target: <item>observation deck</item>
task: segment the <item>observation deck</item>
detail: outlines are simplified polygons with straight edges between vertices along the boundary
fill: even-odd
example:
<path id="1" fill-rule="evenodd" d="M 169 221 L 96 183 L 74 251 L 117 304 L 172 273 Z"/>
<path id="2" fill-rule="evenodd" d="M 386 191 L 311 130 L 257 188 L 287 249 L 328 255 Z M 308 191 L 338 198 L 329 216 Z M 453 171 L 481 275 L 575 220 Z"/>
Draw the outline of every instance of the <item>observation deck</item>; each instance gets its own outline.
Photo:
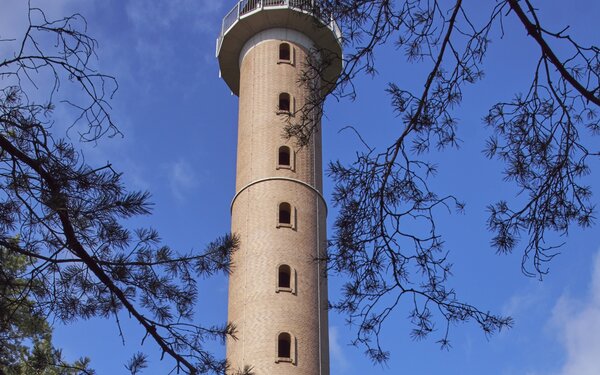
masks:
<path id="1" fill-rule="evenodd" d="M 302 33 L 312 40 L 316 47 L 323 51 L 327 51 L 327 56 L 333 56 L 333 61 L 323 72 L 323 78 L 328 82 L 335 82 L 342 69 L 342 35 L 337 23 L 332 19 L 324 18 L 319 12 L 316 0 L 240 0 L 223 19 L 221 31 L 216 44 L 216 56 L 219 62 L 221 76 L 235 95 L 239 95 L 240 71 L 240 54 L 246 42 L 254 35 L 267 29 L 278 28 L 292 29 Z"/>

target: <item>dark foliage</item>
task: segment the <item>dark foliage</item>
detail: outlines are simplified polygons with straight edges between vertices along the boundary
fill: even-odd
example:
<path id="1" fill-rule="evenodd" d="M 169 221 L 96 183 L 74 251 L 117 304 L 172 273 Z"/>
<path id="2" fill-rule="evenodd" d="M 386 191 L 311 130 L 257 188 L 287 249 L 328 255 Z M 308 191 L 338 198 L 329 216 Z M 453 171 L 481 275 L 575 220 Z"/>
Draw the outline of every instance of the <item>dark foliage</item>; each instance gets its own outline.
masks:
<path id="1" fill-rule="evenodd" d="M 191 322 L 197 301 L 196 281 L 198 277 L 229 271 L 229 259 L 237 240 L 229 234 L 209 244 L 203 252 L 179 253 L 161 244 L 158 233 L 152 229 L 130 230 L 125 224 L 125 219 L 150 213 L 149 193 L 126 191 L 119 175 L 110 165 L 95 167 L 87 164 L 82 154 L 59 129 L 69 127 L 69 133 L 77 132 L 80 141 L 97 142 L 103 137 L 118 135 L 119 131 L 110 116 L 109 100 L 117 88 L 115 79 L 94 70 L 96 41 L 86 34 L 86 20 L 78 14 L 55 21 L 47 20 L 41 9 L 31 8 L 29 12 L 29 26 L 14 56 L 0 62 L 0 78 L 3 86 L 0 90 L 0 246 L 14 254 L 26 256 L 30 261 L 17 277 L 25 282 L 21 295 L 35 313 L 67 322 L 95 317 L 114 318 L 120 331 L 120 318 L 128 315 L 144 328 L 147 337 L 176 362 L 176 370 L 186 373 L 224 373 L 227 364 L 205 350 L 205 341 L 211 339 L 223 340 L 235 331 L 231 325 L 204 327 Z M 54 124 L 52 115 L 55 104 L 65 106 L 76 119 L 72 124 Z M 127 366 L 133 374 L 145 367 L 145 357 L 137 354 Z M 36 96 L 45 88 L 49 88 L 41 99 Z"/>
<path id="2" fill-rule="evenodd" d="M 25 272 L 30 260 L 24 256 L 0 247 L 0 374 L 7 375 L 23 375 L 27 374 L 50 375 L 92 375 L 96 373 L 88 366 L 90 361 L 88 358 L 82 358 L 73 363 L 66 362 L 62 357 L 61 351 L 52 345 L 52 330 L 45 317 L 39 310 L 34 308 L 34 303 L 23 295 L 31 283 L 30 279 L 22 279 L 18 276 Z"/>
<path id="3" fill-rule="evenodd" d="M 488 226 L 493 235 L 491 246 L 501 253 L 511 252 L 516 248 L 524 248 L 523 270 L 526 274 L 543 276 L 559 244 L 547 243 L 546 238 L 550 232 L 565 236 L 572 225 L 589 226 L 594 222 L 594 206 L 590 203 L 591 189 L 581 183 L 581 177 L 589 173 L 588 159 L 600 156 L 588 140 L 599 135 L 600 127 L 597 111 L 600 104 L 600 48 L 580 45 L 563 25 L 553 32 L 539 20 L 536 8 L 530 0 L 500 0 L 490 4 L 489 16 L 480 22 L 469 7 L 459 0 L 448 3 L 432 0 L 359 0 L 335 1 L 323 0 L 312 10 L 326 20 L 331 16 L 342 26 L 344 47 L 344 68 L 333 95 L 354 98 L 354 78 L 361 74 L 376 74 L 376 51 L 383 44 L 392 44 L 405 55 L 406 61 L 430 67 L 423 86 L 415 91 L 390 82 L 387 88 L 393 110 L 399 115 L 398 135 L 388 147 L 378 150 L 368 147 L 349 166 L 336 161 L 329 165 L 329 173 L 335 182 L 334 202 L 339 209 L 329 254 L 330 270 L 349 278 L 340 300 L 333 302 L 332 307 L 344 313 L 358 328 L 355 344 L 362 345 L 375 363 L 385 361 L 389 354 L 379 344 L 379 336 L 385 322 L 397 308 L 408 306 L 414 339 L 420 339 L 437 330 L 442 347 L 449 346 L 449 329 L 458 322 L 475 321 L 486 334 L 511 326 L 512 319 L 495 315 L 459 300 L 447 283 L 451 268 L 438 227 L 440 210 L 463 211 L 464 205 L 454 195 L 432 191 L 430 182 L 437 168 L 425 160 L 425 154 L 432 149 L 458 148 L 459 142 L 455 110 L 462 100 L 464 88 L 484 78 L 484 61 L 492 38 L 503 36 L 505 20 L 509 17 L 525 27 L 521 30 L 539 46 L 540 55 L 530 86 L 512 101 L 498 102 L 483 120 L 494 132 L 486 147 L 485 155 L 505 162 L 505 179 L 515 184 L 526 199 L 522 206 L 501 202 L 490 204 Z M 316 129 L 314 118 L 320 118 L 324 96 L 335 84 L 324 80 L 322 63 L 336 59 L 325 51 L 314 51 L 314 55 L 325 52 L 325 57 L 307 62 L 302 83 L 314 91 L 311 100 L 288 121 L 287 134 L 305 146 Z M 556 50 L 571 51 L 559 56 Z"/>

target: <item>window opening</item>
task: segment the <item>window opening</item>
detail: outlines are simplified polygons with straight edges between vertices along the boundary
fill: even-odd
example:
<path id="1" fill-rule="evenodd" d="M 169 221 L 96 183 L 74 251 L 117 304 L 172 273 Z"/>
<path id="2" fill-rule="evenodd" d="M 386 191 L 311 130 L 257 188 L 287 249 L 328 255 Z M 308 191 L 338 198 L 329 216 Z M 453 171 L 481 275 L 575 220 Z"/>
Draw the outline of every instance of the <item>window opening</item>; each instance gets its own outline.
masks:
<path id="1" fill-rule="evenodd" d="M 279 96 L 279 103 L 278 108 L 281 112 L 282 111 L 290 112 L 290 102 L 291 102 L 290 98 L 290 94 L 286 93 L 281 93 Z"/>
<path id="2" fill-rule="evenodd" d="M 281 265 L 279 268 L 279 285 L 277 285 L 281 288 L 291 288 L 291 270 L 290 266 L 286 265 Z"/>
<path id="3" fill-rule="evenodd" d="M 281 358 L 291 358 L 291 337 L 289 333 L 281 333 L 278 337 L 278 357 Z"/>
<path id="4" fill-rule="evenodd" d="M 284 202 L 279 205 L 279 223 L 282 224 L 286 224 L 290 225 L 291 223 L 291 205 L 288 203 Z"/>
<path id="5" fill-rule="evenodd" d="M 291 166 L 290 148 L 286 146 L 282 146 L 279 148 L 278 157 L 278 164 L 281 166 Z"/>
<path id="6" fill-rule="evenodd" d="M 282 60 L 290 61 L 291 59 L 291 52 L 290 45 L 287 43 L 281 43 L 279 46 L 279 59 Z"/>

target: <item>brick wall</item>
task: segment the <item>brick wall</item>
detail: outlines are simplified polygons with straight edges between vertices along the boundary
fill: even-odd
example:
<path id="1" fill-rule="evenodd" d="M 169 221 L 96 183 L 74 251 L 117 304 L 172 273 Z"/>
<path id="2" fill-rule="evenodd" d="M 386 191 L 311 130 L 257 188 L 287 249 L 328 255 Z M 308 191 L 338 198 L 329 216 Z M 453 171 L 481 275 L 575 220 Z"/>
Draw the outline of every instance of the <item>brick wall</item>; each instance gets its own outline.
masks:
<path id="1" fill-rule="evenodd" d="M 322 190 L 321 144 L 319 131 L 311 144 L 299 151 L 292 140 L 285 140 L 281 133 L 286 121 L 276 113 L 279 93 L 288 92 L 294 98 L 296 109 L 303 105 L 306 93 L 297 82 L 306 53 L 303 47 L 291 43 L 294 54 L 294 64 L 278 63 L 279 40 L 269 40 L 258 43 L 246 53 L 241 64 L 236 190 L 240 192 L 232 207 L 232 231 L 240 237 L 240 248 L 233 258 L 233 271 L 230 277 L 229 294 L 229 321 L 237 325 L 237 340 L 230 339 L 227 343 L 227 357 L 235 371 L 249 364 L 257 375 L 329 375 L 327 315 L 327 295 L 326 280 L 315 259 L 319 250 L 325 250 L 325 204 L 317 192 Z M 294 363 L 277 362 L 277 334 L 288 331 L 296 340 Z M 277 266 L 286 264 L 296 271 L 297 287 L 294 293 L 283 291 L 277 292 Z M 295 210 L 293 228 L 277 227 L 279 202 L 289 202 Z M 283 144 L 295 151 L 294 169 L 277 169 L 277 151 Z M 282 177 L 302 181 L 310 186 L 287 180 L 268 180 L 245 187 L 256 180 Z"/>

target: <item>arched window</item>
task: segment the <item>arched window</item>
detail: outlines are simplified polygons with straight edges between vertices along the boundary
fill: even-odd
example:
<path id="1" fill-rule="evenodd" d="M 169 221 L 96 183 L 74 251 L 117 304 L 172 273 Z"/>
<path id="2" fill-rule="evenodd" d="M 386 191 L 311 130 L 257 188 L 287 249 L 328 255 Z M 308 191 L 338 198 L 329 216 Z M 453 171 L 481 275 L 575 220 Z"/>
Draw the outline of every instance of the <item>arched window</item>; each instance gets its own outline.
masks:
<path id="1" fill-rule="evenodd" d="M 291 51 L 290 44 L 288 43 L 281 43 L 279 46 L 279 60 L 283 62 L 283 61 L 287 62 L 291 61 Z"/>
<path id="2" fill-rule="evenodd" d="M 291 285 L 292 271 L 290 266 L 286 265 L 280 265 L 278 271 L 278 287 L 281 288 L 287 288 L 291 289 Z"/>
<path id="3" fill-rule="evenodd" d="M 279 97 L 278 108 L 279 111 L 288 112 L 290 112 L 291 106 L 291 98 L 289 93 L 280 93 Z"/>
<path id="4" fill-rule="evenodd" d="M 290 148 L 286 146 L 282 146 L 279 148 L 278 155 L 278 166 L 283 167 L 290 167 L 291 165 L 291 161 Z"/>
<path id="5" fill-rule="evenodd" d="M 296 296 L 297 283 L 297 279 L 296 270 L 289 265 L 285 264 L 279 264 L 276 269 L 277 274 L 276 281 L 276 286 L 275 293 L 290 293 Z"/>
<path id="6" fill-rule="evenodd" d="M 278 347 L 277 355 L 279 360 L 286 359 L 291 359 L 292 349 L 292 339 L 290 334 L 286 332 L 278 334 L 278 343 L 277 347 Z"/>
<path id="7" fill-rule="evenodd" d="M 284 202 L 279 204 L 279 213 L 278 218 L 279 224 L 287 225 L 291 225 L 292 223 L 292 209 L 290 204 L 286 202 Z"/>

